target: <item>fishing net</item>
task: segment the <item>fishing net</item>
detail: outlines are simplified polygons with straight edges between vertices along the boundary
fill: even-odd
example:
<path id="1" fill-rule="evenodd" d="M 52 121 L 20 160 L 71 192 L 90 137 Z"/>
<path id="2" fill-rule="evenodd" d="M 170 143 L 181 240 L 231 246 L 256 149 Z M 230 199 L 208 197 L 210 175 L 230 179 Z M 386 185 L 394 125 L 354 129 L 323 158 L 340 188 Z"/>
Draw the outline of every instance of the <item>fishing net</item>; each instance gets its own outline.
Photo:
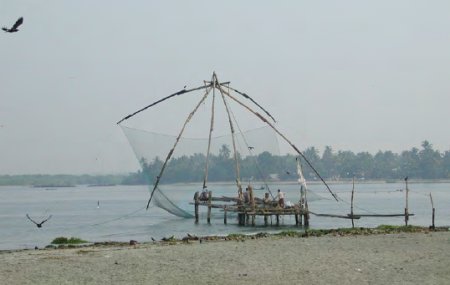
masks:
<path id="1" fill-rule="evenodd" d="M 231 100 L 227 101 L 217 94 L 207 97 L 203 91 L 204 96 L 196 97 L 191 94 L 180 96 L 170 104 L 166 101 L 156 107 L 133 118 L 132 126 L 119 124 L 142 167 L 141 175 L 145 178 L 152 192 L 154 183 L 160 179 L 152 200 L 155 205 L 179 217 L 191 217 L 192 208 L 189 204 L 193 199 L 194 192 L 202 190 L 205 177 L 206 181 L 205 186 L 210 190 L 214 190 L 214 196 L 237 196 L 236 180 L 239 175 L 242 185 L 251 184 L 256 188 L 260 188 L 271 193 L 270 184 L 278 181 L 279 176 L 283 174 L 288 167 L 281 159 L 277 160 L 280 155 L 278 136 L 274 130 L 251 112 Z M 169 153 L 172 153 L 160 178 L 160 172 Z M 236 169 L 236 159 L 239 165 L 239 174 Z M 295 168 L 295 160 L 293 155 L 292 164 Z M 213 118 L 213 127 L 211 131 L 211 119 Z"/>

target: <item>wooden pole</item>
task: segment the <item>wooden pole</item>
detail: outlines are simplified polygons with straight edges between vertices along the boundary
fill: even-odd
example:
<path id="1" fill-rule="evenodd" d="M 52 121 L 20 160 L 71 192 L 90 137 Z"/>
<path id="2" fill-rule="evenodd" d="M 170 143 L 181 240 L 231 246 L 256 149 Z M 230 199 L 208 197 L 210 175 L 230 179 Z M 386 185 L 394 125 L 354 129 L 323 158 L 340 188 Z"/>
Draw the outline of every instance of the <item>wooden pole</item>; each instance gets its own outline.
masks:
<path id="1" fill-rule="evenodd" d="M 224 223 L 226 226 L 227 222 L 227 206 L 225 206 L 224 209 Z"/>
<path id="2" fill-rule="evenodd" d="M 352 189 L 351 202 L 351 214 L 352 228 L 354 228 L 354 224 L 353 211 L 354 195 L 354 188 L 355 190 L 354 184 L 355 186 L 354 181 L 354 176 L 353 178 L 353 185 Z"/>
<path id="3" fill-rule="evenodd" d="M 435 211 L 432 195 L 430 191 L 430 197 L 432 208 L 432 224 L 430 228 L 433 229 L 435 229 Z"/>
<path id="4" fill-rule="evenodd" d="M 210 224 L 211 218 L 211 209 L 212 195 L 212 191 L 209 191 L 208 194 L 208 206 L 207 219 L 207 223 Z"/>
<path id="5" fill-rule="evenodd" d="M 408 177 L 405 178 L 406 190 L 406 195 L 405 212 L 405 225 L 408 226 L 409 215 L 408 210 L 408 191 L 409 193 L 408 184 Z"/>
<path id="6" fill-rule="evenodd" d="M 240 178 L 240 167 L 238 157 L 238 152 L 236 147 L 236 143 L 234 126 L 227 101 L 224 94 L 225 94 L 218 81 L 217 77 L 215 73 L 213 73 L 213 80 L 214 78 L 213 86 L 214 88 L 218 88 L 221 94 L 225 108 L 228 118 L 228 120 L 230 127 L 232 142 L 233 149 L 233 153 L 235 164 L 236 179 L 236 183 L 238 188 L 238 193 L 241 188 L 242 188 Z"/>
<path id="7" fill-rule="evenodd" d="M 210 126 L 208 143 L 206 159 L 205 168 L 204 180 L 203 184 L 203 188 L 204 190 L 207 186 L 208 172 L 209 160 L 211 144 L 212 134 L 214 127 L 214 121 L 215 101 L 215 88 L 213 88 L 212 106 L 211 113 Z"/>
<path id="8" fill-rule="evenodd" d="M 194 196 L 195 206 L 195 223 L 197 224 L 199 221 L 199 192 L 197 192 L 199 191 L 195 192 Z"/>
<path id="9" fill-rule="evenodd" d="M 309 217 L 310 219 L 308 204 L 306 200 L 305 204 L 306 212 L 305 210 L 304 220 L 304 224 L 305 226 L 309 226 Z"/>

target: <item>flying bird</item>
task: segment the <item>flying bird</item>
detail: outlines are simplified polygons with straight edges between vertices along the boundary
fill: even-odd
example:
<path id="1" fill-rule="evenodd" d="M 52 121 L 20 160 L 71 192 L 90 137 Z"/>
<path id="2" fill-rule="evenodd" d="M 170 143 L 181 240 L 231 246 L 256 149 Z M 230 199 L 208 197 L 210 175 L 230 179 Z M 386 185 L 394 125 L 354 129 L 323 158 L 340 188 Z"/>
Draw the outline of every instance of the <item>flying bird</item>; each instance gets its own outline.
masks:
<path id="1" fill-rule="evenodd" d="M 51 214 L 47 219 L 46 219 L 42 221 L 39 223 L 38 223 L 32 219 L 30 217 L 27 213 L 26 216 L 31 222 L 32 222 L 39 228 L 41 228 L 44 223 L 49 220 L 52 216 Z"/>
<path id="2" fill-rule="evenodd" d="M 2 29 L 3 31 L 11 33 L 19 31 L 18 28 L 23 22 L 23 17 L 20 17 L 11 28 L 8 29 L 7 27 L 2 27 Z"/>

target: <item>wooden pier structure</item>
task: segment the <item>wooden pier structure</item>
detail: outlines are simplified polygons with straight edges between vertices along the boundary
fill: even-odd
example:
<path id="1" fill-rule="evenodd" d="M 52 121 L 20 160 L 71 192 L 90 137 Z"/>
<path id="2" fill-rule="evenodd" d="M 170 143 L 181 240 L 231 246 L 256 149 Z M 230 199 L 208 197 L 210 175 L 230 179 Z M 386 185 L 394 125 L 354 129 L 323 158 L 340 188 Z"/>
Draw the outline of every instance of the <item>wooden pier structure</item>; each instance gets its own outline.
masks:
<path id="1" fill-rule="evenodd" d="M 280 216 L 295 216 L 295 225 L 300 226 L 304 225 L 308 226 L 310 217 L 307 205 L 303 205 L 300 203 L 287 207 L 280 206 L 279 202 L 273 199 L 263 199 L 254 197 L 252 188 L 249 184 L 248 188 L 248 200 L 241 197 L 228 197 L 224 196 L 218 197 L 213 197 L 212 191 L 196 192 L 194 196 L 194 202 L 189 203 L 195 205 L 195 223 L 199 223 L 199 210 L 200 206 L 207 207 L 207 223 L 211 223 L 211 212 L 212 208 L 221 209 L 224 215 L 224 224 L 228 224 L 228 213 L 236 213 L 238 218 L 238 224 L 243 226 L 248 225 L 256 226 L 256 217 L 259 216 L 263 217 L 265 227 L 266 226 L 280 226 Z"/>
<path id="2" fill-rule="evenodd" d="M 350 213 L 345 215 L 333 214 L 326 214 L 313 212 L 308 209 L 305 192 L 301 191 L 299 203 L 286 207 L 281 206 L 275 199 L 268 199 L 268 193 L 264 199 L 254 197 L 252 185 L 247 185 L 248 195 L 246 199 L 239 192 L 238 197 L 229 197 L 223 196 L 214 198 L 211 191 L 196 192 L 194 196 L 194 202 L 189 203 L 195 205 L 195 223 L 199 223 L 199 210 L 200 206 L 207 207 L 207 223 L 211 223 L 211 212 L 212 208 L 221 209 L 224 215 L 224 224 L 227 224 L 228 219 L 227 215 L 231 212 L 237 214 L 238 220 L 238 224 L 243 226 L 247 225 L 256 226 L 256 216 L 262 216 L 264 219 L 264 226 L 280 226 L 280 216 L 295 216 L 295 226 L 309 226 L 310 214 L 319 217 L 327 217 L 334 218 L 351 219 L 353 228 L 355 219 L 377 217 L 404 217 L 405 225 L 408 226 L 409 217 L 415 214 L 409 213 L 408 204 L 408 187 L 407 178 L 405 178 L 406 188 L 406 197 L 404 213 L 366 214 L 356 214 L 353 212 L 354 204 L 354 181 L 352 192 Z M 435 211 L 432 198 L 430 192 L 430 198 L 432 205 L 432 224 L 429 228 L 435 228 L 434 221 Z"/>

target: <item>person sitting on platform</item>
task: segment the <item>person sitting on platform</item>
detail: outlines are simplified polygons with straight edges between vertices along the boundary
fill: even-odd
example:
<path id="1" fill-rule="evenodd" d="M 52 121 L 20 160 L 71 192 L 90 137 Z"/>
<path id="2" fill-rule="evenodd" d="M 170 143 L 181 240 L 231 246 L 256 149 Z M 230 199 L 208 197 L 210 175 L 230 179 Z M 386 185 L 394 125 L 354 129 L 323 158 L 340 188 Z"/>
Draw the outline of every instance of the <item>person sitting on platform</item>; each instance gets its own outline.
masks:
<path id="1" fill-rule="evenodd" d="M 249 190 L 247 187 L 245 193 L 243 193 L 244 199 L 244 203 L 249 203 L 249 198 L 250 200 L 249 194 Z"/>
<path id="2" fill-rule="evenodd" d="M 208 199 L 208 192 L 207 188 L 204 188 L 200 196 L 200 200 L 205 201 L 209 200 Z"/>
<path id="3" fill-rule="evenodd" d="M 270 204 L 272 200 L 270 199 L 269 194 L 270 193 L 266 192 L 264 197 L 263 202 L 265 205 L 269 205 Z"/>
<path id="4" fill-rule="evenodd" d="M 282 208 L 284 208 L 284 200 L 285 196 L 284 192 L 281 192 L 279 188 L 278 190 L 278 194 L 277 195 L 278 201 L 278 205 Z"/>

